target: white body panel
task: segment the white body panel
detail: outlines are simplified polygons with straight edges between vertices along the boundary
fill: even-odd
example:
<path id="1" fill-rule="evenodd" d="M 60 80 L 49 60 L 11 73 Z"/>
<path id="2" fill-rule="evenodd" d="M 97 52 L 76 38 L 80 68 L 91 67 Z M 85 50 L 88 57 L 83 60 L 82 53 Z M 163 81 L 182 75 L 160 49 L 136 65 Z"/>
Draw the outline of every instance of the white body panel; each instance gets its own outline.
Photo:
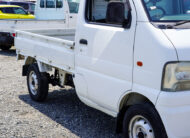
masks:
<path id="1" fill-rule="evenodd" d="M 189 121 L 190 111 L 190 101 L 189 99 L 190 95 L 190 91 L 184 91 L 186 92 L 175 93 L 161 92 L 156 107 L 158 111 L 161 116 L 166 129 L 168 134 L 169 138 L 189 138 L 190 136 L 190 125 Z"/>
<path id="2" fill-rule="evenodd" d="M 170 39 L 175 47 L 177 51 L 179 60 L 182 61 L 189 61 L 190 59 L 190 57 L 189 50 L 186 49 L 189 49 L 190 45 L 189 37 L 190 33 L 190 29 L 179 29 L 175 30 L 173 29 L 171 30 L 166 30 L 163 32 L 167 35 L 168 39 Z"/>
<path id="3" fill-rule="evenodd" d="M 130 29 L 125 29 L 121 27 L 107 26 L 88 23 L 84 17 L 86 1 L 81 1 L 80 6 L 79 15 L 74 42 L 74 33 L 71 33 L 72 31 L 65 30 L 58 32 L 59 30 L 46 32 L 41 30 L 25 31 L 18 31 L 15 43 L 18 55 L 30 56 L 41 62 L 65 71 L 75 75 L 74 82 L 77 94 L 82 101 L 88 105 L 115 117 L 116 117 L 120 110 L 120 106 L 123 98 L 132 93 L 137 93 L 147 98 L 156 107 L 165 127 L 169 138 L 173 138 L 190 137 L 189 123 L 190 109 L 190 91 L 171 93 L 161 91 L 164 66 L 169 62 L 176 61 L 190 61 L 190 43 L 188 37 L 190 33 L 188 29 L 174 30 L 165 30 L 155 27 L 148 19 L 141 2 L 137 0 L 134 1 L 130 0 L 132 11 L 132 21 Z M 67 36 L 67 40 L 63 37 L 56 37 L 56 33 L 59 34 L 63 33 Z M 86 45 L 79 43 L 81 39 L 86 39 L 88 43 Z M 141 62 L 143 66 L 138 66 L 136 62 Z M 72 38 L 67 34 L 73 34 Z"/>

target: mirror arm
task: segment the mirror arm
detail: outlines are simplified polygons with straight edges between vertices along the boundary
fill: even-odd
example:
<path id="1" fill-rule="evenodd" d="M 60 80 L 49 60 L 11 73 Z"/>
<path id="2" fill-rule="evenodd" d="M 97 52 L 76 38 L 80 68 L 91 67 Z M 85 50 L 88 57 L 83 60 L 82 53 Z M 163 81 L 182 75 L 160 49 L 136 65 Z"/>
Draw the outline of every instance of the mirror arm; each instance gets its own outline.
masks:
<path id="1" fill-rule="evenodd" d="M 128 29 L 126 28 L 130 28 L 132 20 L 131 10 L 128 11 L 128 15 L 127 19 L 125 19 L 122 25 L 122 27 Z"/>

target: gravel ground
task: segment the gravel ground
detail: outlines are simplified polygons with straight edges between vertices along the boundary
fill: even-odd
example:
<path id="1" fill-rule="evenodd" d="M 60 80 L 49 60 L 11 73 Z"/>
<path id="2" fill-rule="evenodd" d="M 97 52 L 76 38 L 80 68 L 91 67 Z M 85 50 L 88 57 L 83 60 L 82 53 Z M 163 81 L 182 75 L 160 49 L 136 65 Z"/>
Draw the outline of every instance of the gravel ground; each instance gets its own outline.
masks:
<path id="1" fill-rule="evenodd" d="M 16 57 L 15 50 L 11 49 L 10 51 L 0 51 L 0 138 L 7 138 L 24 137 L 31 138 L 29 137 L 52 138 L 59 138 L 66 137 L 73 138 L 77 137 L 92 138 L 105 138 L 122 137 L 115 133 L 115 119 L 101 112 L 91 108 L 87 106 L 80 101 L 76 95 L 74 90 L 70 88 L 61 89 L 57 87 L 50 87 L 50 92 L 47 100 L 43 103 L 39 103 L 35 102 L 30 99 L 26 85 L 26 78 L 21 76 L 23 61 L 16 61 Z"/>

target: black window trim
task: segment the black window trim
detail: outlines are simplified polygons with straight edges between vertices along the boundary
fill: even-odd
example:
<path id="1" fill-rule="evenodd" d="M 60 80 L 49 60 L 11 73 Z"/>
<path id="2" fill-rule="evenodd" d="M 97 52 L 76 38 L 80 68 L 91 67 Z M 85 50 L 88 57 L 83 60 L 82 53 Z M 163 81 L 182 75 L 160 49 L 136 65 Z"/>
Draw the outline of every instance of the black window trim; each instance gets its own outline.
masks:
<path id="1" fill-rule="evenodd" d="M 85 14 L 84 12 L 85 16 L 84 14 L 85 22 L 89 24 L 96 25 L 106 26 L 119 28 L 126 29 L 130 29 L 131 27 L 132 17 L 132 14 L 130 18 L 131 18 L 130 20 L 131 20 L 129 23 L 130 24 L 129 27 L 125 28 L 125 27 L 122 26 L 124 25 L 114 24 L 102 23 L 96 22 L 92 22 L 87 19 L 88 9 L 89 11 L 88 6 L 89 2 L 92 2 L 92 0 L 86 0 L 85 5 Z M 129 0 L 127 0 L 128 2 L 128 4 L 130 4 Z M 131 7 L 131 5 L 128 6 Z M 92 11 L 91 9 L 89 10 Z M 89 7 L 91 8 L 93 7 Z"/>

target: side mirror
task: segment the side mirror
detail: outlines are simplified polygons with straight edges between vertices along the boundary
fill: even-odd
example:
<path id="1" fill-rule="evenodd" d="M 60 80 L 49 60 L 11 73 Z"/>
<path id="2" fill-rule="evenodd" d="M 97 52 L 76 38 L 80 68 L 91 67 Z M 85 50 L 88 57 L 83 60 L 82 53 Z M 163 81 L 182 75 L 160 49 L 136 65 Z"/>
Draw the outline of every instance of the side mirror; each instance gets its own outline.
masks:
<path id="1" fill-rule="evenodd" d="M 122 25 L 124 28 L 128 28 L 130 26 L 128 25 L 130 20 L 131 20 L 131 9 L 129 5 L 128 9 L 130 10 L 126 11 L 125 8 L 125 3 L 121 2 L 109 2 L 107 7 L 106 20 L 107 23 L 114 24 Z M 126 16 L 127 13 L 127 18 Z"/>
<path id="2" fill-rule="evenodd" d="M 107 23 L 117 24 L 121 24 L 122 25 L 125 19 L 125 8 L 124 3 L 120 2 L 109 2 L 107 7 L 106 20 Z"/>

